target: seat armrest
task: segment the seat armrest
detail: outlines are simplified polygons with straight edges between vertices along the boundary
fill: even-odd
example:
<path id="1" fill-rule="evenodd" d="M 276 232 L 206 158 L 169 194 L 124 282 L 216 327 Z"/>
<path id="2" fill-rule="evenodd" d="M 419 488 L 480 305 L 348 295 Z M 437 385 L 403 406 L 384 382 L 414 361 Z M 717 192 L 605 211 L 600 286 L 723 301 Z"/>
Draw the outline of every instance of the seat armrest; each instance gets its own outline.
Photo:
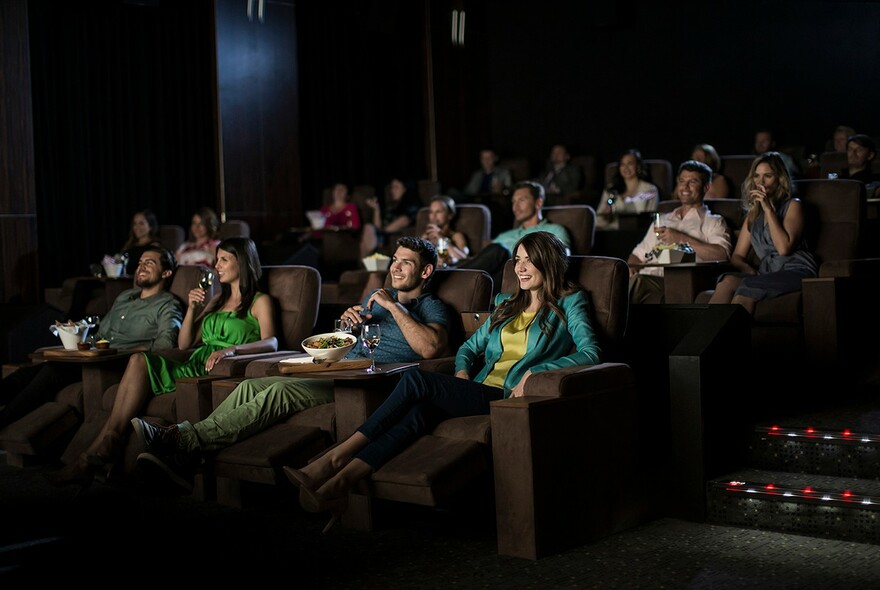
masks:
<path id="1" fill-rule="evenodd" d="M 438 358 L 419 361 L 419 369 L 424 371 L 452 375 L 455 373 L 455 356 L 447 356 Z"/>
<path id="2" fill-rule="evenodd" d="M 534 374 L 526 383 L 526 397 L 494 401 L 490 404 L 498 544 L 499 554 L 534 559 L 599 538 L 638 524 L 640 516 L 636 482 L 638 470 L 638 426 L 637 393 L 634 375 L 628 365 L 608 364 L 557 370 Z M 562 395 L 548 396 L 548 389 L 554 381 L 562 387 Z"/>
<path id="3" fill-rule="evenodd" d="M 177 406 L 177 419 L 181 422 L 185 420 L 195 423 L 207 417 L 213 410 L 212 390 L 214 382 L 227 377 L 223 375 L 216 376 L 211 375 L 199 377 L 186 377 L 178 378 L 176 382 Z"/>
<path id="4" fill-rule="evenodd" d="M 851 259 L 828 261 L 821 264 L 819 271 L 819 278 L 833 278 L 863 276 L 880 276 L 880 258 L 865 258 L 863 259 Z"/>
<path id="5" fill-rule="evenodd" d="M 616 386 L 623 382 L 631 382 L 634 387 L 634 379 L 631 368 L 627 365 L 619 363 L 603 363 L 598 365 L 576 366 L 535 373 L 530 376 L 525 385 L 525 395 L 530 396 L 565 397 L 603 390 L 609 387 Z"/>

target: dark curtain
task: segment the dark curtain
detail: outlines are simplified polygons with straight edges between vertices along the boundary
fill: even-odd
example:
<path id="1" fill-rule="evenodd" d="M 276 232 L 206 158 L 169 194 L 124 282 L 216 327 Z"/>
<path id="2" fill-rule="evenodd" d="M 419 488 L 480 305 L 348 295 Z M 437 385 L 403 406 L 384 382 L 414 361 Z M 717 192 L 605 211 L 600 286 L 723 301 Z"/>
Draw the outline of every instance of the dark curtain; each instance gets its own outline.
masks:
<path id="1" fill-rule="evenodd" d="M 88 273 L 88 265 L 118 251 L 127 237 L 133 212 L 148 207 L 156 213 L 160 224 L 179 224 L 187 228 L 192 211 L 205 204 L 217 208 L 217 177 L 214 142 L 213 53 L 212 1 L 202 0 L 191 2 L 69 0 L 64 2 L 30 0 L 29 9 L 33 95 L 35 157 L 41 285 L 59 286 L 64 278 Z"/>
<path id="2" fill-rule="evenodd" d="M 296 3 L 299 39 L 303 190 L 305 209 L 319 205 L 322 189 L 337 181 L 352 184 L 371 184 L 379 191 L 395 176 L 407 181 L 427 178 L 425 136 L 425 97 L 424 2 L 415 1 L 380 0 L 366 1 L 328 1 L 306 0 Z"/>

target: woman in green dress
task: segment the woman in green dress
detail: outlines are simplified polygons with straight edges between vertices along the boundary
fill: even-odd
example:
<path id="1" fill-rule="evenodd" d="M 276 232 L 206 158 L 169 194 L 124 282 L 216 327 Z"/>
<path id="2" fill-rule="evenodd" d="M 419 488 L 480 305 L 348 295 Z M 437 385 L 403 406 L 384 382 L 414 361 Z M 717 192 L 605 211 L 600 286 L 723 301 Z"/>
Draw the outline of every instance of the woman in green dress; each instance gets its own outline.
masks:
<path id="1" fill-rule="evenodd" d="M 139 353 L 132 356 L 120 382 L 110 417 L 93 443 L 79 458 L 56 474 L 54 481 L 58 484 L 90 482 L 98 471 L 108 471 L 121 448 L 132 419 L 140 414 L 150 395 L 162 395 L 176 390 L 176 378 L 207 375 L 222 358 L 239 354 L 253 354 L 278 350 L 274 329 L 273 307 L 270 298 L 257 290 L 262 271 L 254 242 L 247 238 L 236 237 L 225 240 L 218 245 L 215 267 L 221 287 L 220 294 L 205 304 L 206 291 L 198 287 L 188 292 L 188 307 L 178 336 L 178 347 L 183 350 L 199 345 L 184 363 L 152 353 Z"/>

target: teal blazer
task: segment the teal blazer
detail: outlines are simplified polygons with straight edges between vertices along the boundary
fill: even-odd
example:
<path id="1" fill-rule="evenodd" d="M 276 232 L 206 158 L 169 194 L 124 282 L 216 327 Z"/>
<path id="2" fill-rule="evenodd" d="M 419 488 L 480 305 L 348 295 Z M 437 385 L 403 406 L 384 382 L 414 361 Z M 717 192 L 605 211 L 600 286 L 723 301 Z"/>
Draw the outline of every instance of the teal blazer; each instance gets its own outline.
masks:
<path id="1" fill-rule="evenodd" d="M 561 299 L 557 303 L 565 314 L 567 326 L 563 327 L 560 318 L 554 313 L 549 313 L 550 335 L 541 332 L 540 317 L 537 317 L 529 329 L 527 351 L 523 358 L 511 367 L 504 381 L 505 398 L 509 395 L 510 390 L 517 385 L 526 371 L 530 369 L 532 374 L 569 366 L 597 364 L 601 362 L 601 352 L 595 332 L 591 324 L 587 295 L 582 291 L 578 291 Z M 490 333 L 491 316 L 461 347 L 456 356 L 455 371 L 470 370 L 483 354 L 485 359 L 485 365 L 473 381 L 483 382 L 502 354 L 501 330 L 510 320 Z M 510 294 L 498 294 L 495 299 L 495 306 L 510 297 Z"/>

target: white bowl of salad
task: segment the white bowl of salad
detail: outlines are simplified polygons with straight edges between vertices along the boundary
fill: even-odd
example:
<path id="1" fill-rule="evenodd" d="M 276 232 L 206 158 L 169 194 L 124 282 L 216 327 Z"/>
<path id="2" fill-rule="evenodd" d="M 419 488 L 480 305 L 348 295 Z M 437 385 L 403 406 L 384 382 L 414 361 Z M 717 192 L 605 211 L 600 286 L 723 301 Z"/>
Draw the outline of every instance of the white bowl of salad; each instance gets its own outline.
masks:
<path id="1" fill-rule="evenodd" d="M 333 362 L 338 361 L 345 357 L 357 342 L 357 338 L 350 333 L 344 332 L 332 332 L 310 336 L 302 341 L 302 349 L 318 361 L 323 362 Z"/>

